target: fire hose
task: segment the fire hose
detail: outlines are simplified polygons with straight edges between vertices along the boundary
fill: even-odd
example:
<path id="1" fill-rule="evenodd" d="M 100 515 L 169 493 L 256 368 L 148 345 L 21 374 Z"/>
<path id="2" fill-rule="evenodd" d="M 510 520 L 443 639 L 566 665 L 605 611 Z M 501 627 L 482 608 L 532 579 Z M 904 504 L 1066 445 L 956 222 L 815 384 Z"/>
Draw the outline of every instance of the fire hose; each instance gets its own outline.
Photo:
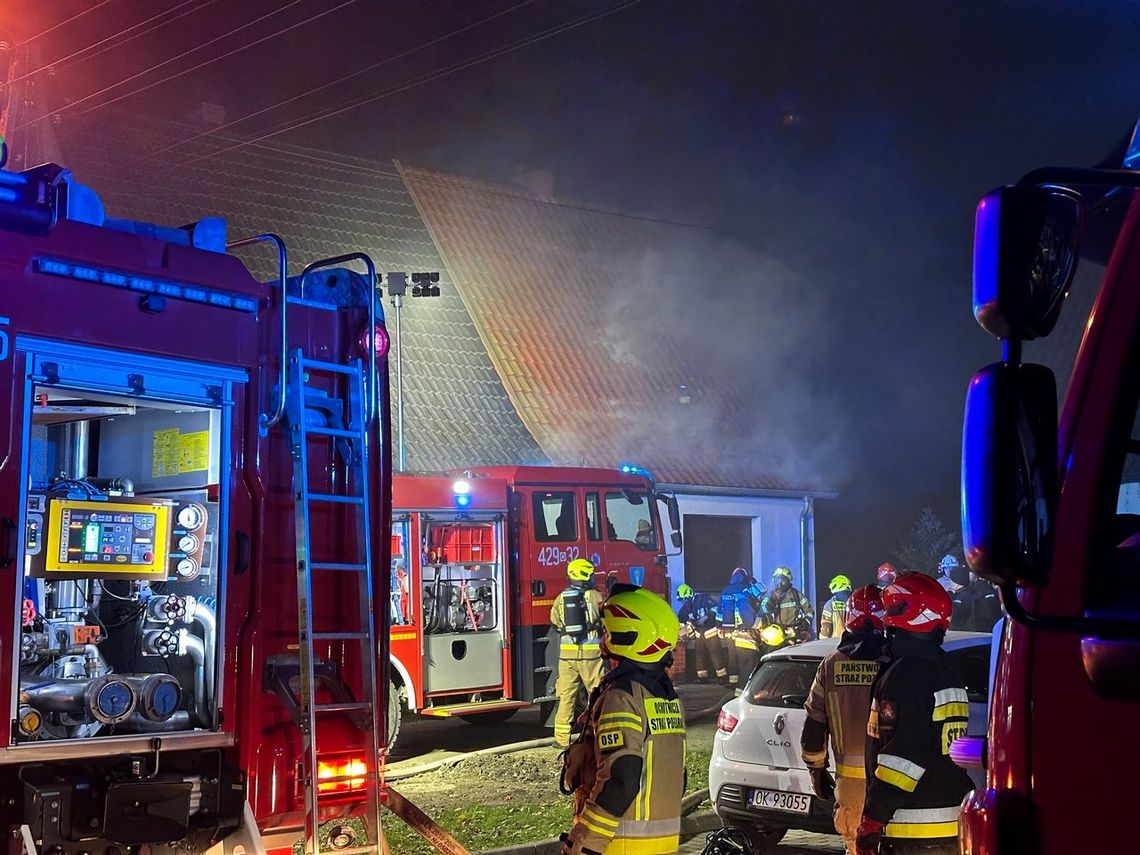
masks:
<path id="1" fill-rule="evenodd" d="M 383 803 L 386 808 L 402 820 L 442 855 L 471 855 L 468 850 L 420 809 L 391 787 L 386 787 Z M 382 843 L 382 850 L 386 855 L 389 851 L 385 838 Z"/>

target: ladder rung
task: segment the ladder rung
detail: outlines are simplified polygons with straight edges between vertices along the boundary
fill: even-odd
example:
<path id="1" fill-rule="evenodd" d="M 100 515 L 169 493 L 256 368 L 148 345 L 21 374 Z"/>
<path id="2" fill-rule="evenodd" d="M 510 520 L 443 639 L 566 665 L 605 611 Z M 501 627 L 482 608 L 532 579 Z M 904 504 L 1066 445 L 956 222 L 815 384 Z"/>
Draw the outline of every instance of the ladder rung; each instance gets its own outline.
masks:
<path id="1" fill-rule="evenodd" d="M 362 782 L 366 780 L 375 778 L 375 772 L 370 771 L 363 771 L 358 774 L 336 776 L 322 777 L 318 779 L 319 784 L 332 784 L 350 782 Z M 334 793 L 321 794 L 322 797 L 344 796 L 343 791 Z"/>
<path id="2" fill-rule="evenodd" d="M 359 376 L 359 372 L 356 366 L 352 365 L 347 365 L 325 361 L 302 358 L 301 365 L 303 369 L 310 370 L 341 374 L 351 376 Z"/>
<path id="3" fill-rule="evenodd" d="M 313 640 L 366 640 L 370 636 L 365 632 L 313 632 L 311 636 Z"/>
<path id="4" fill-rule="evenodd" d="M 308 493 L 307 496 L 308 501 L 315 501 L 344 504 L 363 504 L 364 500 L 362 496 L 345 496 L 332 494 L 316 493 Z"/>
<path id="5" fill-rule="evenodd" d="M 367 565 L 356 563 L 344 563 L 318 562 L 310 565 L 311 570 L 363 572 L 367 571 Z"/>
<path id="6" fill-rule="evenodd" d="M 308 434 L 337 437 L 341 437 L 355 439 L 360 437 L 358 432 L 346 429 L 320 426 L 306 426 L 304 431 Z"/>
<path id="7" fill-rule="evenodd" d="M 312 708 L 317 712 L 344 712 L 369 711 L 373 708 L 372 704 L 365 702 L 339 702 L 335 703 L 322 703 L 314 704 Z"/>

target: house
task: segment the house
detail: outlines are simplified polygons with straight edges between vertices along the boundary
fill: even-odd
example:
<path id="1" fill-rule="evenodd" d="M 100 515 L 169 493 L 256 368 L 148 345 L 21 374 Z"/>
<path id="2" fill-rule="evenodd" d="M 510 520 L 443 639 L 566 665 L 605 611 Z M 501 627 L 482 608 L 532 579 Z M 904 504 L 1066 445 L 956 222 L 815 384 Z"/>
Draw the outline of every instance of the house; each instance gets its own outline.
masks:
<path id="1" fill-rule="evenodd" d="M 777 565 L 792 567 L 798 585 L 815 601 L 813 501 L 833 495 L 821 485 L 796 483 L 770 471 L 763 436 L 756 430 L 758 393 L 739 377 L 726 377 L 709 356 L 710 334 L 694 339 L 693 307 L 657 285 L 676 270 L 674 250 L 679 244 L 709 259 L 719 251 L 715 240 L 677 225 L 555 200 L 550 188 L 493 185 L 382 161 L 368 161 L 270 142 L 238 145 L 231 139 L 202 135 L 195 129 L 141 118 L 93 114 L 67 115 L 38 134 L 25 162 L 59 161 L 99 192 L 114 215 L 173 224 L 223 215 L 234 238 L 273 230 L 287 240 L 294 265 L 355 250 L 369 253 L 380 271 L 439 271 L 440 297 L 406 301 L 401 318 L 406 455 L 410 470 L 445 470 L 476 464 L 636 465 L 652 472 L 661 487 L 678 495 L 685 546 L 670 562 L 671 581 L 716 593 L 736 565 L 748 567 L 766 582 Z M 270 279 L 269 259 L 248 255 L 254 273 Z"/>

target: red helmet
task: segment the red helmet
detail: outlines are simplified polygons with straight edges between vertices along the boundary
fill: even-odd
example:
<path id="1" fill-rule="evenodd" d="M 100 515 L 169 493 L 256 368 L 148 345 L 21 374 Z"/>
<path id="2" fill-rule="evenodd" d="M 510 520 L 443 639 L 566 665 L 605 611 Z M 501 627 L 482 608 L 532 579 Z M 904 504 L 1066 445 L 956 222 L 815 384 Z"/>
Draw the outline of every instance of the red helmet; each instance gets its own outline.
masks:
<path id="1" fill-rule="evenodd" d="M 885 610 L 880 589 L 875 585 L 867 585 L 852 592 L 847 601 L 845 616 L 845 625 L 848 629 L 859 630 L 869 624 L 875 629 L 881 630 L 885 627 L 883 621 Z"/>
<path id="2" fill-rule="evenodd" d="M 894 582 L 897 577 L 898 572 L 894 565 L 889 562 L 885 562 L 877 568 L 877 581 L 880 587 L 884 587 Z"/>
<path id="3" fill-rule="evenodd" d="M 882 599 L 885 610 L 885 626 L 922 633 L 930 633 L 940 628 L 947 631 L 952 610 L 952 603 L 946 590 L 933 578 L 923 573 L 907 571 L 898 576 L 896 580 L 882 591 Z"/>

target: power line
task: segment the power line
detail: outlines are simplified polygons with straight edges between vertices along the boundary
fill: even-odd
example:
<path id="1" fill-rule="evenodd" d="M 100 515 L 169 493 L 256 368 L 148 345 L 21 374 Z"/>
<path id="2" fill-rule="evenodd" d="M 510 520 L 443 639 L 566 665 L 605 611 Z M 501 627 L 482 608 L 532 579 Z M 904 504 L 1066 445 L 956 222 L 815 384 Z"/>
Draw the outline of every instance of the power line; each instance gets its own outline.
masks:
<path id="1" fill-rule="evenodd" d="M 198 133 L 190 138 L 173 143 L 155 152 L 155 155 L 192 143 L 206 136 L 213 136 L 226 129 L 287 105 L 399 60 L 468 31 L 530 4 L 535 0 L 523 0 L 508 8 L 502 10 L 461 28 L 450 32 L 388 58 L 370 65 L 321 85 L 213 128 Z"/>
<path id="2" fill-rule="evenodd" d="M 87 14 L 96 10 L 112 1 L 110 0 L 101 0 L 99 2 L 76 15 L 65 19 L 17 44 L 25 45 L 42 37 L 64 26 L 77 20 Z"/>
<path id="3" fill-rule="evenodd" d="M 291 2 L 195 47 L 189 49 L 169 59 L 159 63 L 70 103 L 44 114 L 26 123 L 22 127 L 32 124 L 73 109 L 101 95 L 177 61 L 191 54 L 234 35 L 271 17 L 278 15 L 305 1 L 303 0 L 291 0 Z M 205 65 L 250 46 L 246 45 L 201 64 Z M 113 103 L 136 92 L 132 92 L 101 105 Z M 346 5 L 356 0 L 346 0 Z"/>
<path id="4" fill-rule="evenodd" d="M 172 8 L 167 9 L 72 53 L 47 63 L 14 79 L 11 83 L 20 82 L 42 72 L 50 67 L 68 63 L 109 41 L 116 39 L 186 6 L 194 4 L 197 0 L 185 0 Z M 180 14 L 146 29 L 116 44 L 95 52 L 84 59 L 90 59 L 116 47 L 124 45 L 145 34 L 212 5 L 219 0 L 207 0 L 207 2 L 185 11 Z"/>
<path id="5" fill-rule="evenodd" d="M 263 141 L 393 95 L 402 93 L 423 84 L 474 66 L 602 18 L 638 4 L 642 0 L 627 0 L 618 6 L 572 20 L 519 40 L 471 59 L 460 62 L 388 89 L 359 98 L 342 106 L 315 113 L 258 136 L 186 161 L 187 164 L 249 145 Z"/>

